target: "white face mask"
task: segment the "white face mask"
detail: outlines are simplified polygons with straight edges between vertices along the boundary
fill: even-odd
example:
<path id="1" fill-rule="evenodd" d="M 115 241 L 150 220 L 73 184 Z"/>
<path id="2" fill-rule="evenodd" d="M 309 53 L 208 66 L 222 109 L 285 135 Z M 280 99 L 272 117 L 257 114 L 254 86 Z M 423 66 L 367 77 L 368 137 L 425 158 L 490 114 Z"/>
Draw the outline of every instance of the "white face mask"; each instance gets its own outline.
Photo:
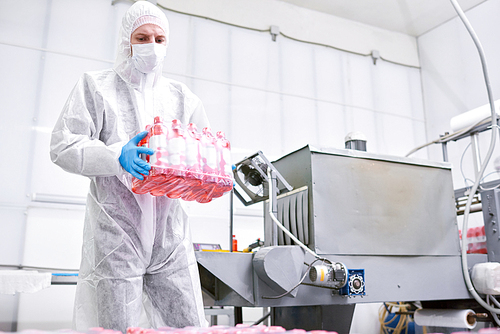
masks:
<path id="1" fill-rule="evenodd" d="M 160 65 L 161 65 L 166 55 L 166 46 L 162 44 L 154 43 L 150 43 L 146 44 L 132 44 L 132 57 L 133 63 L 136 69 L 143 73 L 147 74 L 152 72 Z"/>

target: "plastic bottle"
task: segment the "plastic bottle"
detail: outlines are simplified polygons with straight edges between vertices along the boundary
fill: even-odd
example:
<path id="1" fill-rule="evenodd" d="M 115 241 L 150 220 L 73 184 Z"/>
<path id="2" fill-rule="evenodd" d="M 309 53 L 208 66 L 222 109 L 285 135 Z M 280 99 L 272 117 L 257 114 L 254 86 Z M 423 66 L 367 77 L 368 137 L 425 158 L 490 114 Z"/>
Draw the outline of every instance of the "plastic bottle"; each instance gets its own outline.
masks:
<path id="1" fill-rule="evenodd" d="M 267 330 L 267 332 L 285 332 L 286 330 L 286 329 L 280 326 L 269 326 Z"/>
<path id="2" fill-rule="evenodd" d="M 170 130 L 168 134 L 168 158 L 169 167 L 175 175 L 180 176 L 184 176 L 186 167 L 185 160 L 186 144 L 183 130 L 182 125 L 178 119 L 174 119 L 171 124 Z"/>
<path id="3" fill-rule="evenodd" d="M 487 248 L 486 241 L 485 230 L 484 226 L 480 227 L 476 227 L 475 230 L 475 234 L 477 239 L 476 242 L 476 253 L 483 254 L 487 254 Z"/>
<path id="4" fill-rule="evenodd" d="M 212 133 L 210 128 L 206 127 L 202 131 L 201 141 L 202 155 L 202 168 L 204 175 L 205 173 L 204 179 L 209 182 L 215 182 L 217 179 L 217 157 L 215 143 L 215 139 Z"/>
<path id="5" fill-rule="evenodd" d="M 148 124 L 145 128 L 145 131 L 149 132 L 148 133 L 138 144 L 138 146 L 149 147 L 149 140 L 152 134 L 152 125 Z M 144 161 L 149 162 L 149 155 L 142 153 L 140 156 Z"/>
<path id="6" fill-rule="evenodd" d="M 145 194 L 149 191 L 145 189 L 144 190 L 146 183 L 146 177 L 142 180 L 138 179 L 134 177 L 132 180 L 132 190 L 134 193 L 141 194 Z M 151 126 L 149 125 L 145 127 L 147 132 L 148 130 L 148 133 L 146 137 L 141 140 L 138 144 L 138 146 L 142 146 L 147 147 L 148 140 L 150 136 L 149 129 L 150 131 Z M 149 160 L 147 155 L 145 154 L 141 154 L 141 159 L 147 161 Z"/>
<path id="7" fill-rule="evenodd" d="M 487 254 L 486 238 L 485 235 L 484 226 L 478 227 L 469 228 L 467 233 L 468 243 L 468 248 L 467 253 L 483 254 Z"/>
<path id="8" fill-rule="evenodd" d="M 203 176 L 202 166 L 201 149 L 201 135 L 197 132 L 197 128 L 195 124 L 191 123 L 187 126 L 186 137 L 186 175 L 196 181 L 192 184 L 201 184 Z"/>
<path id="9" fill-rule="evenodd" d="M 200 139 L 201 135 L 197 132 L 197 128 L 195 124 L 191 123 L 187 126 L 185 137 L 186 139 L 186 171 L 185 180 L 186 188 L 181 197 L 183 200 L 190 201 L 196 200 L 199 196 L 203 194 L 204 190 L 202 186 L 203 178 L 203 172 L 201 166 L 201 144 Z"/>
<path id="10" fill-rule="evenodd" d="M 155 154 L 151 156 L 147 154 L 142 154 L 141 157 L 145 161 L 153 164 L 148 176 L 144 176 L 143 181 L 136 178 L 132 179 L 132 191 L 138 194 L 146 194 L 152 190 L 161 186 L 161 185 L 165 180 L 165 178 L 159 176 L 160 172 L 155 169 L 161 166 L 161 162 L 157 161 L 166 153 L 166 134 L 163 133 L 167 130 L 166 129 L 160 117 L 155 117 L 154 125 L 147 125 L 145 130 L 149 132 L 137 145 L 151 148 L 155 150 Z"/>
<path id="11" fill-rule="evenodd" d="M 152 133 L 149 139 L 149 148 L 155 150 L 154 154 L 149 156 L 149 162 L 153 168 L 154 167 L 164 168 L 168 166 L 168 151 L 167 142 L 168 130 L 159 116 L 154 118 L 154 124 L 152 128 Z"/>
<path id="12" fill-rule="evenodd" d="M 168 165 L 168 158 L 167 141 L 168 129 L 163 122 L 161 117 L 158 116 L 154 118 L 154 123 L 150 130 L 151 135 L 149 136 L 148 143 L 148 148 L 155 150 L 154 154 L 148 156 L 151 166 L 150 175 L 145 180 L 147 184 L 143 188 L 155 196 L 161 196 L 165 194 L 161 189 L 166 182 L 168 182 L 168 174 L 166 168 Z"/>
<path id="13" fill-rule="evenodd" d="M 180 198 L 186 186 L 184 183 L 184 179 L 186 171 L 186 164 L 185 160 L 186 148 L 186 142 L 181 122 L 176 119 L 172 120 L 170 131 L 168 134 L 168 153 L 169 171 L 173 177 L 168 180 L 175 184 L 175 187 L 167 192 L 167 196 L 170 198 Z"/>
<path id="14" fill-rule="evenodd" d="M 128 327 L 127 330 L 126 334 L 140 334 L 142 330 L 142 328 L 140 327 Z"/>
<path id="15" fill-rule="evenodd" d="M 474 234 L 474 228 L 469 228 L 467 231 L 467 254 L 473 253 L 475 250 L 475 240 L 472 238 Z"/>
<path id="16" fill-rule="evenodd" d="M 235 235 L 233 235 L 232 244 L 232 251 L 235 252 L 236 252 L 238 247 L 237 246 L 237 238 L 236 240 Z"/>
<path id="17" fill-rule="evenodd" d="M 216 136 L 217 163 L 218 173 L 220 177 L 218 181 L 219 186 L 217 190 L 217 194 L 214 195 L 214 197 L 218 197 L 231 190 L 233 186 L 232 170 L 230 146 L 230 142 L 225 138 L 225 134 L 221 131 L 217 131 Z"/>
<path id="18" fill-rule="evenodd" d="M 225 133 L 219 130 L 216 134 L 216 141 L 217 159 L 218 171 L 221 176 L 231 177 L 232 173 L 231 164 L 231 160 L 230 143 L 225 137 Z"/>
<path id="19" fill-rule="evenodd" d="M 206 127 L 202 129 L 201 142 L 202 163 L 203 179 L 203 186 L 204 192 L 196 200 L 197 202 L 202 203 L 209 203 L 212 199 L 212 195 L 217 185 L 218 176 L 217 175 L 217 158 L 215 144 L 215 139 L 212 133 L 210 128 Z"/>

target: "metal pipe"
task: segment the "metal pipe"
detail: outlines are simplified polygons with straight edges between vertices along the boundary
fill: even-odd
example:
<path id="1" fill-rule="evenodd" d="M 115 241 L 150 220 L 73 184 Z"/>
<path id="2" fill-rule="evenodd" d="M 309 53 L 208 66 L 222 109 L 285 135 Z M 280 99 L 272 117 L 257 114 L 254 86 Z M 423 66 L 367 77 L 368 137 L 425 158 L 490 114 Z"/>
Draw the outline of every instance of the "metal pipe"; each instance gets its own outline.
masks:
<path id="1" fill-rule="evenodd" d="M 471 147 L 473 158 L 474 170 L 476 179 L 479 174 L 481 163 L 480 155 L 479 152 L 478 133 L 474 133 L 470 135 L 471 143 Z"/>
<path id="2" fill-rule="evenodd" d="M 271 205 L 272 205 L 271 211 L 276 218 L 278 210 L 277 203 L 277 179 L 276 174 L 272 169 L 270 172 L 270 177 L 269 182 L 273 184 L 268 188 L 274 190 L 269 192 L 269 198 L 271 199 L 270 204 Z M 277 246 L 278 244 L 278 227 L 276 224 L 272 224 L 272 246 Z"/>
<path id="3" fill-rule="evenodd" d="M 443 160 L 444 162 L 448 162 L 449 161 L 448 157 L 447 142 L 442 142 L 442 146 Z M 449 135 L 449 132 L 446 132 L 444 136 Z M 443 135 L 439 136 L 442 137 L 443 137 Z"/>
<path id="4" fill-rule="evenodd" d="M 234 218 L 233 209 L 234 211 L 233 206 L 234 189 L 233 188 L 230 192 L 230 230 L 229 247 L 229 251 L 232 252 L 233 252 L 233 220 Z"/>
<path id="5" fill-rule="evenodd" d="M 477 212 L 481 212 L 482 210 L 482 204 L 477 204 L 475 205 L 471 205 L 470 208 L 470 212 L 472 213 Z M 464 209 L 457 210 L 457 215 L 464 215 L 465 211 L 465 207 Z"/>

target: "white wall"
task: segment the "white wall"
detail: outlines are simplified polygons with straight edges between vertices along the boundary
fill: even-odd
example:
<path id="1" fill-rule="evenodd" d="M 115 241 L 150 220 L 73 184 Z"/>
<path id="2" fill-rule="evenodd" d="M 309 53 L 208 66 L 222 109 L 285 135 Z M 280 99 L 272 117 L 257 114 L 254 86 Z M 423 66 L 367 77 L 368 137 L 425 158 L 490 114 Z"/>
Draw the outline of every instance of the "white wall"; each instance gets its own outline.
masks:
<path id="1" fill-rule="evenodd" d="M 363 131 L 368 139 L 368 152 L 401 155 L 427 140 L 419 69 L 380 61 L 375 66 L 371 58 L 287 39 L 280 35 L 275 43 L 268 32 L 258 32 L 181 14 L 166 11 L 171 27 L 171 40 L 165 67 L 165 75 L 186 83 L 203 100 L 213 129 L 225 131 L 232 144 L 234 162 L 261 149 L 271 161 L 306 144 L 322 147 L 344 148 L 344 135 L 352 131 Z M 0 5 L 0 61 L 4 65 L 0 81 L 2 112 L 0 152 L 4 158 L 0 171 L 4 178 L 0 195 L 0 264 L 41 266 L 72 269 L 78 267 L 84 209 L 83 205 L 57 203 L 70 201 L 83 202 L 88 186 L 88 179 L 66 173 L 49 161 L 49 144 L 50 132 L 69 93 L 82 72 L 110 67 L 114 58 L 117 33 L 121 17 L 131 3 L 124 0 L 113 5 L 107 0 L 66 1 L 62 0 L 1 0 Z M 39 295 L 15 297 L 0 295 L 0 324 L 19 320 L 19 328 L 56 329 L 69 326 L 71 318 L 59 309 L 72 310 L 72 288 L 52 287 Z M 227 249 L 229 240 L 229 200 L 226 196 L 209 204 L 186 204 L 191 217 L 193 242 L 219 243 Z M 262 205 L 245 208 L 235 199 L 235 233 L 241 249 L 262 236 Z M 43 323 L 36 313 L 37 307 L 45 307 Z M 44 298 L 49 299 L 54 306 L 44 306 Z M 426 158 L 426 151 L 421 151 L 416 156 Z M 371 34 L 366 40 L 374 44 Z M 52 203 L 38 202 L 48 198 Z"/>
<path id="2" fill-rule="evenodd" d="M 416 41 L 415 37 L 401 33 L 378 28 L 361 23 L 302 7 L 298 7 L 287 2 L 271 0 L 213 0 L 209 1 L 201 0 L 182 1 L 170 0 L 158 0 L 158 5 L 170 10 L 194 15 L 262 31 L 268 31 L 272 25 L 278 27 L 280 33 L 297 40 L 307 41 L 330 46 L 359 54 L 369 55 L 374 50 L 379 51 L 382 58 L 394 62 L 414 66 L 419 66 Z"/>
<path id="3" fill-rule="evenodd" d="M 50 162 L 48 151 L 50 132 L 67 96 L 83 71 L 109 67 L 110 63 L 103 60 L 114 58 L 116 33 L 120 18 L 126 10 L 126 5 L 111 6 L 107 1 L 95 0 L 74 2 L 45 0 L 47 1 L 1 1 L 0 6 L 0 59 L 4 66 L 0 80 L 0 94 L 2 102 L 2 120 L 0 130 L 4 139 L 0 144 L 0 151 L 3 157 L 0 170 L 4 178 L 0 192 L 0 265 L 22 265 L 73 269 L 79 266 L 84 206 L 36 202 L 32 199 L 54 195 L 63 200 L 73 197 L 84 198 L 88 187 L 88 180 L 82 177 L 66 174 Z M 12 330 L 11 322 L 19 321 L 17 329 L 34 328 L 49 329 L 70 327 L 72 305 L 74 298 L 74 287 L 57 286 L 36 294 L 0 295 L 0 330 Z"/>
<path id="4" fill-rule="evenodd" d="M 450 118 L 488 103 L 488 97 L 479 56 L 472 40 L 460 19 L 457 17 L 418 38 L 425 116 L 427 121 L 426 126 L 429 141 L 436 139 L 447 131 L 452 132 L 449 124 Z M 484 50 L 488 66 L 490 80 L 495 100 L 500 97 L 500 59 L 498 55 L 500 51 L 500 23 L 497 18 L 500 11 L 500 1 L 487 1 L 465 13 L 468 18 L 480 40 Z M 472 156 L 470 147 L 466 150 L 471 140 L 465 139 L 457 142 L 450 142 L 448 146 L 449 159 L 453 166 L 453 176 L 455 189 L 472 185 L 471 181 L 464 181 L 465 178 L 475 181 Z M 498 180 L 498 175 L 495 170 L 493 161 L 500 156 L 500 148 L 497 141 L 496 149 L 485 173 L 485 181 Z M 492 132 L 487 131 L 479 136 L 481 159 L 486 155 Z M 441 147 L 433 144 L 428 150 L 430 159 L 442 159 Z M 482 225 L 482 219 L 480 214 L 472 218 L 470 226 Z"/>

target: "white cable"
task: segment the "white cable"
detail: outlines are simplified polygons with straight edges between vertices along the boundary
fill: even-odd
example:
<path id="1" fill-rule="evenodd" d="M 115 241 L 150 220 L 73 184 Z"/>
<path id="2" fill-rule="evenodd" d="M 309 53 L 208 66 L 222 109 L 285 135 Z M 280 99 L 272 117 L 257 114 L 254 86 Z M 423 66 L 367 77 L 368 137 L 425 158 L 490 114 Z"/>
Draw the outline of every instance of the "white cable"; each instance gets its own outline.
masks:
<path id="1" fill-rule="evenodd" d="M 452 140 L 458 140 L 455 138 L 457 138 L 468 132 L 472 130 L 477 126 L 481 125 L 491 118 L 491 116 L 489 116 L 463 129 L 461 129 L 453 133 L 449 134 L 447 134 L 437 139 L 427 143 L 419 146 L 413 149 L 404 156 L 407 157 L 411 155 L 421 149 L 436 143 L 445 143 Z M 495 126 L 497 126 L 496 123 Z"/>
<path id="2" fill-rule="evenodd" d="M 489 302 L 491 300 L 493 303 L 494 304 L 498 307 L 500 307 L 500 304 L 493 295 L 487 295 L 487 302 Z"/>
<path id="3" fill-rule="evenodd" d="M 282 225 L 274 215 L 272 211 L 273 204 L 272 199 L 274 190 L 273 187 L 274 186 L 272 181 L 270 172 L 270 168 L 268 168 L 267 175 L 268 173 L 269 187 L 269 213 L 271 218 L 282 231 L 286 234 L 297 244 L 307 252 L 314 256 L 315 258 L 320 259 L 322 258 L 301 242 L 287 229 Z"/>
<path id="4" fill-rule="evenodd" d="M 489 148 L 476 180 L 469 194 L 464 214 L 462 232 L 463 230 L 461 257 L 462 255 L 462 269 L 466 285 L 470 293 L 479 304 L 492 313 L 500 314 L 500 309 L 491 306 L 481 298 L 475 289 L 471 281 L 470 275 L 468 271 L 467 254 L 467 225 L 473 198 L 478 188 L 485 170 L 493 152 L 496 140 L 497 130 L 496 131 L 497 119 L 493 96 L 490 85 L 486 62 L 481 44 L 468 20 L 456 0 L 450 0 L 459 16 L 472 38 L 477 48 L 481 62 L 491 110 L 492 134 Z"/>
<path id="5" fill-rule="evenodd" d="M 495 297 L 491 295 L 487 295 L 486 297 L 486 301 L 489 305 L 490 300 L 498 307 L 500 307 L 500 303 L 497 301 Z M 499 319 L 497 314 L 493 313 L 491 313 L 492 317 L 497 324 L 498 325 L 500 326 L 500 319 Z"/>
<path id="6" fill-rule="evenodd" d="M 491 313 L 492 317 L 498 326 L 500 326 L 500 319 L 499 319 L 497 314 L 493 313 Z"/>

